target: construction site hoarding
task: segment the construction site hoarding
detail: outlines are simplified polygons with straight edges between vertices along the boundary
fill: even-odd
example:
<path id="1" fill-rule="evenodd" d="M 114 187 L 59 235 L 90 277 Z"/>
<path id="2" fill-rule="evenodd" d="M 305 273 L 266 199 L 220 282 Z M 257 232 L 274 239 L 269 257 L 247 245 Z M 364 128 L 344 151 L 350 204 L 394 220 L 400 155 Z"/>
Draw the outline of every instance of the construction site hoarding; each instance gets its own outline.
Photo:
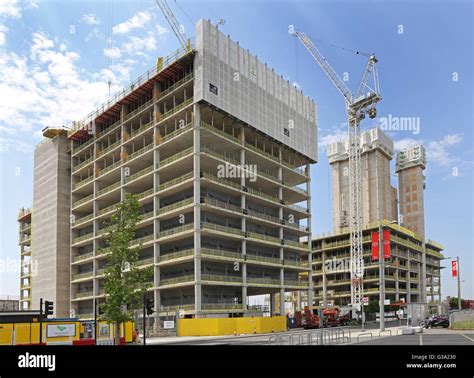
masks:
<path id="1" fill-rule="evenodd" d="M 197 52 L 195 61 L 196 73 L 194 91 L 195 101 L 203 100 L 230 114 L 296 151 L 316 162 L 318 154 L 317 142 L 316 109 L 315 103 L 301 92 L 296 86 L 290 83 L 268 66 L 220 31 L 208 21 L 202 19 L 196 24 L 195 41 L 195 47 Z"/>

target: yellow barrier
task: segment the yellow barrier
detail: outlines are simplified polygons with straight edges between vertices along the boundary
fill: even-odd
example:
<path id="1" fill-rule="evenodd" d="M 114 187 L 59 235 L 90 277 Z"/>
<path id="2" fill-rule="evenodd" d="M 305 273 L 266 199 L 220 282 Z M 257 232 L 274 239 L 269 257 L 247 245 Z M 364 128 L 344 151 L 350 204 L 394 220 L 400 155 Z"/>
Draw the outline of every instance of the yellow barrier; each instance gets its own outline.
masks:
<path id="1" fill-rule="evenodd" d="M 178 336 L 208 336 L 231 335 L 235 332 L 238 334 L 268 333 L 286 331 L 286 316 L 276 316 L 274 317 L 251 317 L 229 318 L 206 318 L 184 319 L 179 319 L 178 324 Z"/>
<path id="2" fill-rule="evenodd" d="M 39 343 L 39 323 L 6 323 L 0 324 L 0 345 L 14 345 L 35 344 Z M 48 343 L 58 343 L 71 342 L 79 340 L 81 335 L 84 331 L 84 325 L 77 321 L 62 321 L 60 322 L 43 322 L 43 342 Z M 114 332 L 113 324 L 105 322 L 99 322 L 98 329 L 98 338 L 113 338 Z M 133 341 L 134 322 L 127 322 L 125 325 L 121 324 L 121 337 L 125 336 L 125 342 L 129 343 Z M 70 336 L 61 336 L 61 332 L 66 329 L 68 325 L 74 325 L 74 335 L 72 331 Z M 48 326 L 50 326 L 49 331 L 48 335 Z"/>

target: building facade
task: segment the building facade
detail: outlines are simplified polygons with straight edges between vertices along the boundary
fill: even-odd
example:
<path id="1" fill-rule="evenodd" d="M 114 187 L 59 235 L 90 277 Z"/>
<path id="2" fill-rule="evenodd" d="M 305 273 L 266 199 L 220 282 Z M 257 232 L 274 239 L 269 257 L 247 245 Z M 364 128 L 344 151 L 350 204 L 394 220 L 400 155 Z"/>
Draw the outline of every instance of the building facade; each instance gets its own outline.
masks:
<path id="1" fill-rule="evenodd" d="M 402 301 L 407 303 L 422 302 L 422 290 L 425 290 L 426 302 L 431 303 L 436 302 L 441 303 L 440 262 L 443 257 L 442 253 L 443 247 L 438 243 L 431 241 L 425 242 L 426 254 L 426 276 L 423 275 L 423 239 L 412 231 L 386 220 L 381 222 L 384 229 L 390 230 L 391 257 L 385 260 L 385 298 L 389 299 L 391 303 Z M 313 239 L 313 274 L 316 304 L 326 306 L 334 305 L 341 306 L 347 305 L 351 302 L 350 291 L 350 234 L 348 229 L 337 233 L 333 233 Z M 372 222 L 363 231 L 364 281 L 363 285 L 364 295 L 371 301 L 379 299 L 379 261 L 372 261 L 372 243 L 371 232 L 378 232 L 380 222 Z"/>
<path id="2" fill-rule="evenodd" d="M 312 297 L 310 237 L 311 227 L 310 164 L 315 163 L 317 155 L 316 110 L 313 102 L 207 21 L 201 20 L 196 25 L 196 47 L 158 59 L 157 68 L 148 72 L 103 107 L 74 125 L 68 136 L 70 141 L 71 192 L 70 307 L 79 318 L 92 318 L 98 302 L 104 301 L 104 272 L 107 262 L 106 225 L 126 192 L 139 196 L 141 217 L 132 246 L 142 245 L 138 266 L 154 266 L 154 277 L 147 295 L 155 301 L 156 318 L 178 311 L 185 317 L 228 316 L 244 316 L 254 314 L 248 303 L 251 295 L 271 294 L 271 313 L 284 313 L 284 292 L 304 291 Z"/>
<path id="3" fill-rule="evenodd" d="M 18 215 L 19 231 L 20 261 L 20 310 L 30 310 L 32 307 L 32 283 L 33 277 L 32 270 L 33 272 L 32 247 L 32 213 L 30 208 L 21 208 Z"/>

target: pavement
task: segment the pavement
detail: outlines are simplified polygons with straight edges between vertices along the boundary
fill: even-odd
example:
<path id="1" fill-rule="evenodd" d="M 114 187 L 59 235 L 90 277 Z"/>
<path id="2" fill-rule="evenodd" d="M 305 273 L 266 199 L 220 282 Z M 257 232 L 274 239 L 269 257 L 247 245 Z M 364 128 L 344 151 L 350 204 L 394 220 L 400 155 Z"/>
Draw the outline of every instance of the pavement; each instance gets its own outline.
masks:
<path id="1" fill-rule="evenodd" d="M 360 326 L 354 326 L 331 328 L 327 328 L 331 330 L 343 328 L 346 334 L 350 332 L 351 338 L 350 345 L 469 345 L 474 346 L 474 331 L 467 331 L 443 329 L 423 329 L 423 333 L 411 335 L 402 335 L 401 330 L 407 326 L 401 325 L 397 322 L 390 322 L 386 324 L 386 330 L 380 333 L 378 327 L 378 323 L 367 323 L 364 331 L 361 330 Z M 267 334 L 247 335 L 230 336 L 228 335 L 222 336 L 200 336 L 178 337 L 174 336 L 168 337 L 157 337 L 147 338 L 147 345 L 268 345 L 270 337 L 276 335 L 272 333 Z M 305 335 L 316 330 L 292 329 L 291 331 L 278 333 L 280 335 L 290 335 L 301 334 Z"/>

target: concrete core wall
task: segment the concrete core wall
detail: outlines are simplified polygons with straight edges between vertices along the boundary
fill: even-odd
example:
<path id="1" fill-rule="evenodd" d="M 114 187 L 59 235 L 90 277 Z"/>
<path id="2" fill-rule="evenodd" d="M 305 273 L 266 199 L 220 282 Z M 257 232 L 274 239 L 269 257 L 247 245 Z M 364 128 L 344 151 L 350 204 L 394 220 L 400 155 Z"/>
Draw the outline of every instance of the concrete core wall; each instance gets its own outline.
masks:
<path id="1" fill-rule="evenodd" d="M 68 143 L 66 136 L 62 135 L 51 139 L 46 139 L 36 147 L 34 157 L 34 185 L 33 206 L 35 213 L 32 226 L 32 243 L 35 249 L 34 259 L 37 265 L 37 271 L 34 277 L 35 283 L 33 287 L 33 309 L 39 309 L 40 298 L 54 301 L 54 317 L 61 317 L 69 316 L 69 305 L 70 255 L 69 251 L 70 239 L 69 235 L 70 193 L 70 158 L 67 151 Z"/>

